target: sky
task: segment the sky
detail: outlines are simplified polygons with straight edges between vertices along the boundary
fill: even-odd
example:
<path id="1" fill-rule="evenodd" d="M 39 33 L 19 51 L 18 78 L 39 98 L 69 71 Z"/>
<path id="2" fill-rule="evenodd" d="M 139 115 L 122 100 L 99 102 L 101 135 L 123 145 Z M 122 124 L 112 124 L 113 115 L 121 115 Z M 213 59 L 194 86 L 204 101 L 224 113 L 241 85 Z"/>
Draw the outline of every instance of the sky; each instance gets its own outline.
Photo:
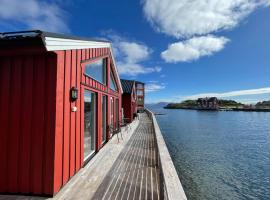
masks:
<path id="1" fill-rule="evenodd" d="M 258 101 L 270 100 L 270 27 L 269 23 L 270 15 L 270 0 L 137 0 L 116 0 L 112 1 L 104 0 L 23 0 L 1 0 L 0 13 L 0 32 L 36 29 L 79 36 L 110 40 L 113 46 L 113 50 L 117 63 L 117 67 L 121 78 L 138 80 L 146 83 L 146 102 L 150 103 L 163 101 L 170 102 L 179 102 L 186 99 L 195 99 L 199 97 L 212 96 L 240 101 L 244 103 L 254 103 Z"/>

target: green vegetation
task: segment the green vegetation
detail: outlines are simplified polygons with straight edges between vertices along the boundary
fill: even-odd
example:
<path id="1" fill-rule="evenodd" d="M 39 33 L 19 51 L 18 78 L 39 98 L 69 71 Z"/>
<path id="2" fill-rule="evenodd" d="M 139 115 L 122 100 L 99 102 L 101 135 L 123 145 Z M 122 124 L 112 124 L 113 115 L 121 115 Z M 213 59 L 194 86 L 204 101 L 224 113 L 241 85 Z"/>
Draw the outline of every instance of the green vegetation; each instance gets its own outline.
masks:
<path id="1" fill-rule="evenodd" d="M 170 103 L 166 106 L 163 108 L 172 109 L 197 109 L 197 100 L 186 100 L 179 103 Z M 219 99 L 218 101 L 219 107 L 226 108 L 241 108 L 245 105 L 244 104 L 237 102 L 233 100 L 225 100 Z"/>
<path id="2" fill-rule="evenodd" d="M 243 107 L 244 105 L 244 104 L 237 102 L 233 100 L 225 100 L 219 99 L 218 101 L 220 102 L 218 102 L 220 107 L 232 108 L 233 106 L 234 108 L 237 107 L 235 108 L 239 107 Z"/>
<path id="3" fill-rule="evenodd" d="M 262 101 L 264 102 L 259 102 L 255 105 L 257 109 L 258 108 L 270 108 L 270 101 Z"/>
<path id="4" fill-rule="evenodd" d="M 195 100 L 188 100 L 184 101 L 180 103 L 170 103 L 166 106 L 163 108 L 172 109 L 182 109 L 180 108 L 187 109 L 191 109 L 197 107 L 197 101 Z"/>

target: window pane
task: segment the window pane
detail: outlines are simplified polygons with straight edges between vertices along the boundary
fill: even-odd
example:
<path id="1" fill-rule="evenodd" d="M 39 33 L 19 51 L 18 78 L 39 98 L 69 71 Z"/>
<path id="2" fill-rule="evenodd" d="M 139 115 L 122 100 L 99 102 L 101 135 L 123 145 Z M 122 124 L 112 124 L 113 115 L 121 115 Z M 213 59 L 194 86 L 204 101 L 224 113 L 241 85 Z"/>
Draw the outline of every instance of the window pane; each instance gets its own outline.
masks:
<path id="1" fill-rule="evenodd" d="M 137 90 L 137 95 L 139 96 L 143 95 L 143 91 L 141 90 Z"/>
<path id="2" fill-rule="evenodd" d="M 110 75 L 110 88 L 115 91 L 116 91 L 116 85 L 112 72 Z"/>
<path id="3" fill-rule="evenodd" d="M 85 67 L 85 74 L 93 78 L 101 83 L 106 84 L 106 64 L 105 59 L 102 59 L 90 64 L 87 64 Z"/>
<path id="4" fill-rule="evenodd" d="M 107 113 L 106 115 L 107 103 L 107 99 L 105 95 L 103 95 L 102 98 L 102 141 L 105 142 L 106 140 L 106 121 Z"/>
<path id="5" fill-rule="evenodd" d="M 114 116 L 114 102 L 112 97 L 111 96 L 111 100 L 110 109 L 111 107 L 110 112 L 110 125 L 113 126 Z"/>
<path id="6" fill-rule="evenodd" d="M 87 90 L 85 90 L 84 99 L 84 159 L 87 159 L 91 154 L 95 152 L 95 137 L 96 135 L 95 130 L 96 132 L 95 126 L 96 122 L 95 121 L 95 115 L 96 111 L 95 106 L 95 93 L 93 93 Z"/>
<path id="7" fill-rule="evenodd" d="M 143 85 L 141 84 L 137 84 L 137 88 L 139 89 L 143 89 Z"/>

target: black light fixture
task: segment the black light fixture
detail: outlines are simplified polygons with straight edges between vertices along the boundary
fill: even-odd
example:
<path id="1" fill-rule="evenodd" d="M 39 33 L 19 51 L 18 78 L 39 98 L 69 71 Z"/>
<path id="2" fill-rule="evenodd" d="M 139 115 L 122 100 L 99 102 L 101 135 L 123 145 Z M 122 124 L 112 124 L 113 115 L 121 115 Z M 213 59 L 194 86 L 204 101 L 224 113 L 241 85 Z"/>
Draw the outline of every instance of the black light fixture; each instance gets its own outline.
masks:
<path id="1" fill-rule="evenodd" d="M 78 89 L 76 87 L 72 87 L 70 91 L 70 95 L 71 101 L 76 101 L 78 98 Z"/>

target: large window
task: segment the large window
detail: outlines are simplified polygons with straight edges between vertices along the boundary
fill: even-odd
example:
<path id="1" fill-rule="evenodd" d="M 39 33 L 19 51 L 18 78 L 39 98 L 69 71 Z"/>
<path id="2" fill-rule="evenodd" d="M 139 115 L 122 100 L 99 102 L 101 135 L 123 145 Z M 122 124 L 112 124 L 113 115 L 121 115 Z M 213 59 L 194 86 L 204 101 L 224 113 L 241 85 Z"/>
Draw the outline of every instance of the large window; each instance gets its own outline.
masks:
<path id="1" fill-rule="evenodd" d="M 106 86 L 106 59 L 101 59 L 97 61 L 89 64 L 86 64 L 85 68 L 85 72 L 84 73 L 94 79 L 101 83 L 105 84 Z"/>
<path id="2" fill-rule="evenodd" d="M 110 74 L 110 88 L 115 91 L 117 91 L 117 89 L 114 77 L 112 71 Z"/>

